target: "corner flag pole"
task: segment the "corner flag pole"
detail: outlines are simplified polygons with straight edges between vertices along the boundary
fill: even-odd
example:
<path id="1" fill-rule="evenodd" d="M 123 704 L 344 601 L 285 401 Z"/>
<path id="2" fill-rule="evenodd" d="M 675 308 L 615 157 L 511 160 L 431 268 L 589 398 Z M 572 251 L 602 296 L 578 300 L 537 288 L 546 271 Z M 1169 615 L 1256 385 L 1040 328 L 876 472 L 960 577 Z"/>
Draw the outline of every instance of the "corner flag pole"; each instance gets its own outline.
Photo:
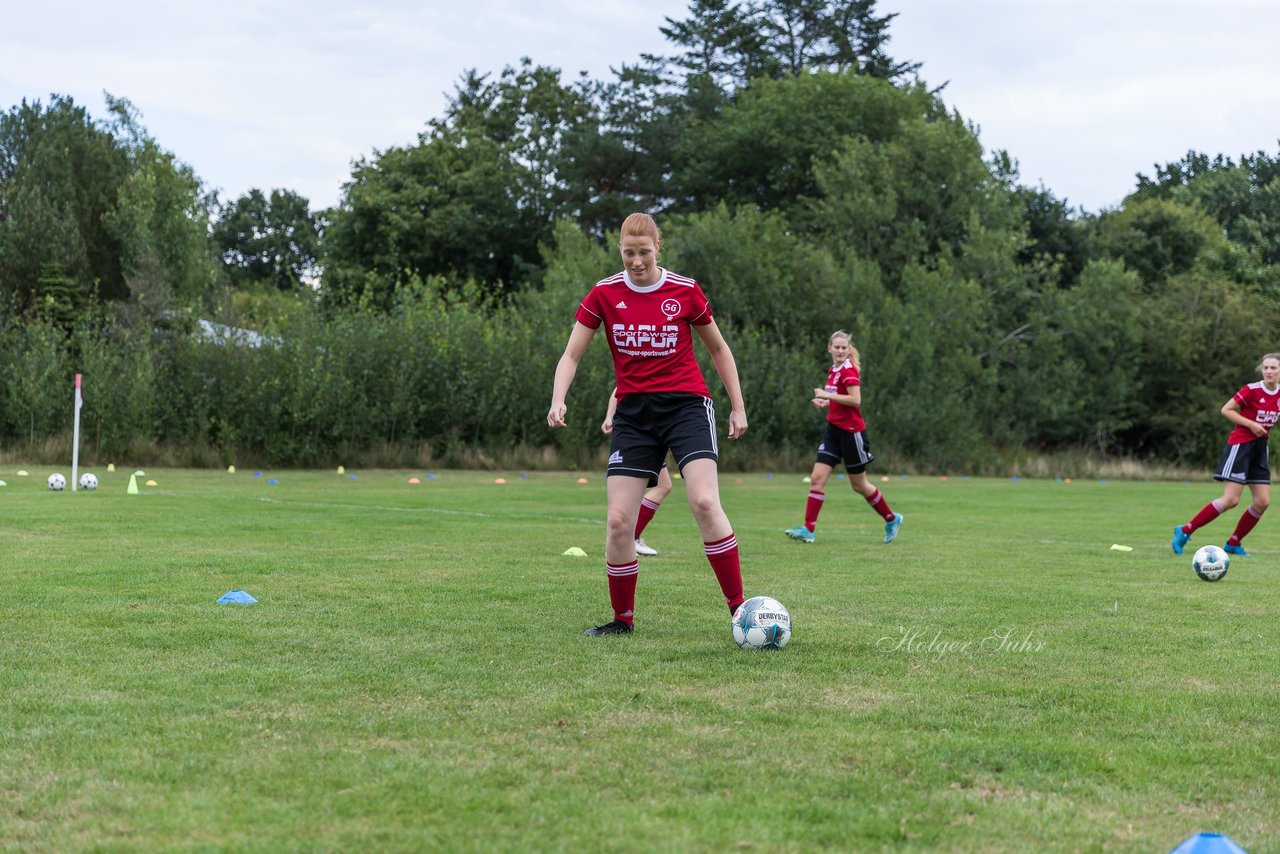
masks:
<path id="1" fill-rule="evenodd" d="M 73 491 L 77 491 L 78 481 L 78 450 L 80 427 L 80 414 L 83 403 L 81 391 L 82 385 L 82 375 L 78 373 L 75 376 L 74 407 L 73 448 L 73 454 L 71 476 L 71 487 Z"/>

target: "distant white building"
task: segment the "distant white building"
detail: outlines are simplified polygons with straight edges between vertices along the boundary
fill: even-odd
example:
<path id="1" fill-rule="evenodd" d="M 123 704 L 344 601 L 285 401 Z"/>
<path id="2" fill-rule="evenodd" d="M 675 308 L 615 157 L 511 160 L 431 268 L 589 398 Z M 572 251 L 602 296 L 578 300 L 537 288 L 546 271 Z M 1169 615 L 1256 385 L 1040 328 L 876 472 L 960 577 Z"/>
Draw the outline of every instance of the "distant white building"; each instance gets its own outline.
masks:
<path id="1" fill-rule="evenodd" d="M 254 330 L 236 327 L 213 322 L 205 319 L 198 319 L 196 334 L 202 339 L 220 345 L 242 346 L 252 348 L 258 348 L 269 345 L 277 345 L 281 343 L 280 339 L 266 336 Z"/>

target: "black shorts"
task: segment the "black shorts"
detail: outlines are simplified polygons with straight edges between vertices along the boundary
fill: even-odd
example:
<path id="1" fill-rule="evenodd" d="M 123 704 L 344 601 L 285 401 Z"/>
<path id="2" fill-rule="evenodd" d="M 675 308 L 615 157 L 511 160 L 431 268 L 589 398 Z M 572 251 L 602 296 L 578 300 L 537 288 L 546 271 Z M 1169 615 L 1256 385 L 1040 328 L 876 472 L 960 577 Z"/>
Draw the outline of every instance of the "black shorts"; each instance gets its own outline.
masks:
<path id="1" fill-rule="evenodd" d="M 656 485 L 659 471 L 669 450 L 681 472 L 689 461 L 700 459 L 718 460 L 718 446 L 714 408 L 712 399 L 689 393 L 635 393 L 626 395 L 619 403 L 615 415 L 606 476 L 620 475 L 647 479 L 650 487 Z"/>
<path id="2" fill-rule="evenodd" d="M 1265 436 L 1245 443 L 1229 444 L 1225 447 L 1214 475 L 1214 480 L 1246 484 L 1270 484 L 1270 475 L 1268 457 L 1268 441 Z"/>
<path id="3" fill-rule="evenodd" d="M 850 474 L 859 474 L 864 472 L 870 462 L 874 460 L 874 456 L 871 452 L 865 431 L 854 433 L 828 423 L 823 441 L 819 446 L 816 461 L 834 467 L 843 462 Z"/>

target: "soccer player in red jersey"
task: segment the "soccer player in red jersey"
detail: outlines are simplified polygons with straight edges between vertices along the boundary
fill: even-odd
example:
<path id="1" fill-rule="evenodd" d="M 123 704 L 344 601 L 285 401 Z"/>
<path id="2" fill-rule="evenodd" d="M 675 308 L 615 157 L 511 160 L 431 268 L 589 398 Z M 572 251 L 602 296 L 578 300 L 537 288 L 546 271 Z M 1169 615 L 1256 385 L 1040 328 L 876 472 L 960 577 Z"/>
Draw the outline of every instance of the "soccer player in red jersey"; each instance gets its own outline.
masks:
<path id="1" fill-rule="evenodd" d="M 638 555 L 655 556 L 659 552 L 644 541 L 643 532 L 673 488 L 673 483 L 665 459 L 659 472 L 657 484 L 645 492 L 642 500 L 635 532 L 635 547 Z M 605 418 L 600 429 L 607 435 L 612 434 L 614 417 L 618 403 L 615 389 L 611 394 Z"/>
<path id="2" fill-rule="evenodd" d="M 638 563 L 635 546 L 635 532 L 645 489 L 655 485 L 667 453 L 671 452 L 684 480 L 690 505 L 704 541 L 704 550 L 731 613 L 744 601 L 738 544 L 719 497 L 717 429 L 713 404 L 692 349 L 694 332 L 707 348 L 729 398 L 728 437 L 735 440 L 745 434 L 748 424 L 735 360 L 712 316 L 709 303 L 697 282 L 659 267 L 660 231 L 651 216 L 637 212 L 627 217 L 620 230 L 619 250 L 625 269 L 597 283 L 580 303 L 567 346 L 557 365 L 547 423 L 552 429 L 565 426 L 565 399 L 581 359 L 596 332 L 603 327 L 613 356 L 618 404 L 614 417 L 610 456 L 606 471 L 607 521 L 605 556 L 613 620 L 584 632 L 595 637 L 632 632 Z"/>
<path id="3" fill-rule="evenodd" d="M 827 411 L 827 429 L 810 476 L 810 489 L 806 506 L 804 524 L 784 531 L 792 539 L 807 543 L 814 543 L 816 523 L 825 501 L 825 487 L 833 468 L 843 462 L 846 467 L 851 486 L 885 521 L 884 543 L 891 543 L 897 536 L 904 517 L 893 511 L 880 491 L 870 483 L 866 475 L 867 466 L 874 458 L 868 443 L 865 424 L 860 411 L 861 396 L 859 355 L 847 332 L 839 329 L 829 337 L 828 351 L 833 361 L 824 387 L 814 389 L 811 404 Z"/>
<path id="4" fill-rule="evenodd" d="M 1174 529 L 1171 545 L 1175 554 L 1181 554 L 1193 532 L 1238 505 L 1245 486 L 1250 488 L 1251 501 L 1224 546 L 1224 550 L 1234 555 L 1247 556 L 1241 540 L 1254 528 L 1269 505 L 1270 479 L 1268 456 L 1268 439 L 1270 431 L 1280 417 L 1280 354 L 1268 353 L 1257 366 L 1263 381 L 1246 384 L 1221 407 L 1221 414 L 1234 424 L 1213 478 L 1224 483 L 1223 495 L 1203 507 L 1189 522 Z"/>

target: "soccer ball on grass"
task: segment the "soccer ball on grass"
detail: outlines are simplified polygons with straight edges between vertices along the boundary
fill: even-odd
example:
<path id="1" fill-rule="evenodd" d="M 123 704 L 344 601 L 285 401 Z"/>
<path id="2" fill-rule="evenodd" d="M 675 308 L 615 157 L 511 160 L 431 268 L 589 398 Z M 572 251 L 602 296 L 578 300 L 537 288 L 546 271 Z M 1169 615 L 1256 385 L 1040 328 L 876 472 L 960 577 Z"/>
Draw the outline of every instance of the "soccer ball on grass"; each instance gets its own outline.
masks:
<path id="1" fill-rule="evenodd" d="M 790 613 L 781 603 L 770 597 L 759 596 L 746 600 L 736 610 L 732 619 L 732 632 L 735 642 L 743 649 L 783 649 L 790 640 L 792 629 Z"/>
<path id="2" fill-rule="evenodd" d="M 48 477 L 47 482 L 49 489 L 56 491 L 62 491 L 66 485 L 66 480 L 63 474 L 55 472 Z"/>
<path id="3" fill-rule="evenodd" d="M 83 473 L 79 480 L 79 485 L 81 489 L 88 490 L 95 490 L 98 486 L 98 478 L 92 473 Z"/>
<path id="4" fill-rule="evenodd" d="M 1193 556 L 1192 567 L 1195 573 L 1200 579 L 1211 582 L 1215 582 L 1225 577 L 1229 569 L 1230 557 L 1228 553 L 1220 547 L 1215 545 L 1206 545 L 1197 550 Z"/>

